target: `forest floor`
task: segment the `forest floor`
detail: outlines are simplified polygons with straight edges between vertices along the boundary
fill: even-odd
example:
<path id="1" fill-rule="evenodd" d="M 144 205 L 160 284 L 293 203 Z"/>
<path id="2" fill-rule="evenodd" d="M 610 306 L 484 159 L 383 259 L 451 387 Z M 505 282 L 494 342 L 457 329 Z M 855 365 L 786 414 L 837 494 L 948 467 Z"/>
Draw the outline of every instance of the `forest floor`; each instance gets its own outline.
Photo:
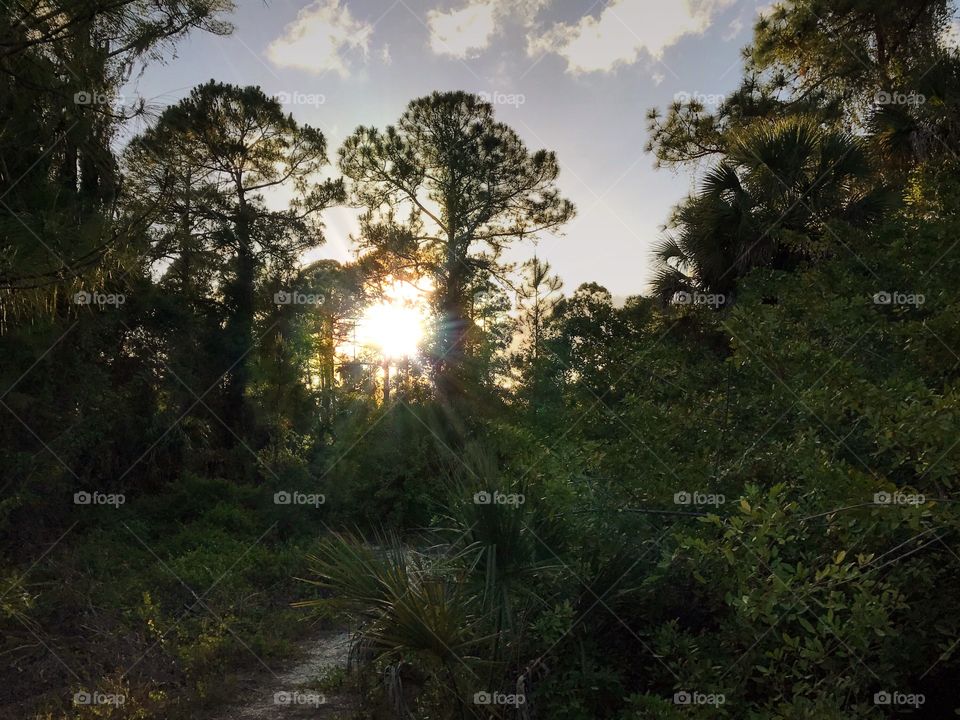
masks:
<path id="1" fill-rule="evenodd" d="M 356 708 L 357 700 L 345 683 L 335 681 L 345 677 L 349 652 L 350 632 L 342 628 L 323 632 L 300 644 L 302 652 L 299 662 L 283 670 L 274 671 L 264 666 L 261 672 L 252 672 L 243 684 L 246 689 L 237 703 L 216 716 L 214 720 L 274 720 L 296 718 L 343 720 L 351 716 Z M 327 689 L 334 684 L 340 689 Z"/>

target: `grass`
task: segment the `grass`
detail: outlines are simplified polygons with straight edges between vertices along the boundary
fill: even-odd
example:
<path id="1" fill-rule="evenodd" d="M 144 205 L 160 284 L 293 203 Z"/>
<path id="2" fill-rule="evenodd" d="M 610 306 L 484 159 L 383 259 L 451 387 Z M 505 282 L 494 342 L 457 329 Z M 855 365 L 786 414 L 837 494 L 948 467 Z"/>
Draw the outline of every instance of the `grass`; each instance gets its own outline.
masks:
<path id="1" fill-rule="evenodd" d="M 263 665 L 274 666 L 297 655 L 298 645 L 325 618 L 290 606 L 290 599 L 315 599 L 318 590 L 294 579 L 319 537 L 320 523 L 311 523 L 317 530 L 281 528 L 271 516 L 274 509 L 264 489 L 237 485 L 221 480 L 190 477 L 164 497 L 133 500 L 119 509 L 80 519 L 70 540 L 54 547 L 46 558 L 16 584 L 2 607 L 5 658 L 21 672 L 0 693 L 0 714 L 45 719 L 129 718 L 177 720 L 204 717 L 204 710 L 237 698 L 240 674 Z M 73 694 L 84 691 L 125 696 L 122 705 L 74 706 Z"/>

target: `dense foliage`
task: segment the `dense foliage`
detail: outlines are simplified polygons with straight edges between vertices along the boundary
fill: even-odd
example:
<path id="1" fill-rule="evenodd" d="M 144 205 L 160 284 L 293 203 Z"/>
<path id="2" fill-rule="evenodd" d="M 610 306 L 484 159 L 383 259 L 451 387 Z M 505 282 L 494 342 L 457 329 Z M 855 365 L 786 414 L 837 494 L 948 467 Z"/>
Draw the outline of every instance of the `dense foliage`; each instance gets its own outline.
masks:
<path id="1" fill-rule="evenodd" d="M 277 666 L 322 627 L 348 627 L 353 634 L 349 677 L 324 680 L 350 689 L 361 717 L 539 717 L 554 720 L 944 718 L 960 712 L 960 516 L 960 316 L 957 239 L 960 235 L 960 57 L 942 41 L 952 9 L 947 1 L 789 0 L 758 22 L 741 88 L 711 111 L 695 99 L 650 114 L 651 152 L 665 165 L 701 164 L 697 192 L 680 204 L 656 254 L 654 292 L 618 302 L 593 282 L 567 292 L 541 257 L 514 268 L 503 260 L 508 244 L 562 226 L 576 211 L 559 190 L 554 153 L 528 149 L 481 98 L 458 91 L 414 99 L 395 127 L 357 129 L 330 167 L 326 140 L 258 89 L 211 82 L 196 88 L 120 151 L 112 140 L 137 108 L 117 108 L 116 96 L 131 64 L 162 55 L 188 29 L 227 33 L 226 2 L 200 2 L 76 2 L 37 18 L 21 3 L 0 10 L 0 353 L 0 536 L 1 716 L 33 718 L 210 718 L 239 697 L 251 672 Z M 434 323 L 419 361 L 344 357 L 349 324 L 398 279 L 427 280 Z M 301 253 L 322 244 L 321 211 L 347 201 L 364 211 L 357 261 L 300 264 Z M 78 691 L 124 697 L 123 704 L 77 704 Z M 279 209 L 265 197 L 279 187 L 290 203 Z"/>

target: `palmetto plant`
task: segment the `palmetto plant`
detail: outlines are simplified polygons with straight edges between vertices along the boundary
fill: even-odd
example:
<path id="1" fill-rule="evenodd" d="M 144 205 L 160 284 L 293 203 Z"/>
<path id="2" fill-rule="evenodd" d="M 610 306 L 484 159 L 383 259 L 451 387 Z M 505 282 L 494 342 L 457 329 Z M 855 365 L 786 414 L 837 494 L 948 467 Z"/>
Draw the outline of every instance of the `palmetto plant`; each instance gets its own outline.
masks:
<path id="1" fill-rule="evenodd" d="M 373 545 L 359 536 L 338 533 L 325 540 L 309 559 L 316 578 L 307 582 L 333 590 L 347 611 L 362 621 L 363 648 L 377 657 L 395 661 L 405 651 L 427 652 L 442 661 L 467 661 L 471 650 L 482 638 L 478 634 L 478 619 L 471 609 L 472 602 L 458 578 L 456 557 L 424 554 L 405 545 L 395 536 L 382 537 Z"/>
<path id="2" fill-rule="evenodd" d="M 654 251 L 658 271 L 652 283 L 655 294 L 668 303 L 680 293 L 710 293 L 723 295 L 729 302 L 739 277 L 758 266 L 789 269 L 802 260 L 830 253 L 835 241 L 830 224 L 840 222 L 859 224 L 869 220 L 884 207 L 886 194 L 876 183 L 862 140 L 846 132 L 824 127 L 810 118 L 795 117 L 766 122 L 753 127 L 732 140 L 727 156 L 705 175 L 698 193 L 688 198 L 675 210 L 671 225 L 674 230 Z"/>
<path id="3" fill-rule="evenodd" d="M 474 443 L 467 443 L 451 482 L 452 498 L 442 524 L 418 543 L 406 543 L 394 535 L 385 535 L 368 540 L 357 534 L 332 534 L 309 559 L 313 578 L 309 582 L 334 592 L 335 601 L 360 623 L 352 654 L 363 664 L 386 668 L 386 693 L 402 684 L 402 669 L 415 666 L 425 687 L 429 681 L 458 706 L 474 692 L 502 687 L 516 682 L 509 669 L 519 667 L 524 639 L 532 611 L 550 606 L 546 582 L 560 566 L 550 547 L 555 543 L 550 521 L 526 503 L 475 502 L 475 493 L 500 490 L 515 499 L 524 489 L 505 485 L 492 452 Z M 394 707 L 401 705 L 397 698 L 390 699 Z"/>
<path id="4" fill-rule="evenodd" d="M 309 559 L 314 578 L 307 582 L 333 591 L 337 601 L 359 624 L 351 655 L 363 664 L 375 663 L 386 670 L 388 700 L 399 716 L 405 713 L 398 678 L 404 664 L 415 660 L 419 671 L 433 674 L 454 704 L 462 706 L 465 682 L 479 677 L 483 662 L 476 650 L 488 641 L 476 599 L 471 596 L 462 571 L 464 565 L 457 553 L 427 553 L 412 548 L 393 535 L 378 537 L 372 543 L 358 535 L 332 534 Z M 317 601 L 300 603 L 306 607 Z"/>

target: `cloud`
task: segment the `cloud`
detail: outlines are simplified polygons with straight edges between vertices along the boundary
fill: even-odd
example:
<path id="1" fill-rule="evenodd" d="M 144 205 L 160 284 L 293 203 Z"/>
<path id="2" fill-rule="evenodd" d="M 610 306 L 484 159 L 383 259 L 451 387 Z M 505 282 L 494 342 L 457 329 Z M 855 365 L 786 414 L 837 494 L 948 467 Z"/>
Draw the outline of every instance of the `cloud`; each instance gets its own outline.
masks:
<path id="1" fill-rule="evenodd" d="M 960 19 L 954 18 L 945 30 L 943 34 L 943 41 L 946 46 L 954 48 L 960 47 Z"/>
<path id="2" fill-rule="evenodd" d="M 745 26 L 745 23 L 742 17 L 738 17 L 731 21 L 726 32 L 722 38 L 725 42 L 729 42 L 733 40 L 741 33 Z"/>
<path id="3" fill-rule="evenodd" d="M 636 63 L 644 53 L 655 59 L 660 59 L 666 49 L 686 35 L 703 33 L 711 24 L 716 13 L 733 4 L 735 0 L 612 0 L 598 16 L 585 16 L 574 24 L 558 24 L 539 37 L 528 37 L 528 51 L 532 56 L 544 52 L 558 54 L 566 59 L 568 71 L 572 73 L 611 72 L 620 66 Z"/>
<path id="4" fill-rule="evenodd" d="M 462 59 L 475 55 L 487 48 L 494 34 L 496 4 L 491 0 L 481 0 L 477 2 L 471 2 L 462 8 L 448 11 L 432 10 L 427 14 L 427 22 L 430 33 L 430 45 L 434 53 L 449 55 Z"/>
<path id="5" fill-rule="evenodd" d="M 268 59 L 277 66 L 297 68 L 318 74 L 333 71 L 345 78 L 351 74 L 347 59 L 349 53 L 359 51 L 366 57 L 373 28 L 371 24 L 354 19 L 349 9 L 338 0 L 316 0 L 298 13 L 297 18 L 284 29 L 283 35 L 272 42 L 266 50 Z"/>

